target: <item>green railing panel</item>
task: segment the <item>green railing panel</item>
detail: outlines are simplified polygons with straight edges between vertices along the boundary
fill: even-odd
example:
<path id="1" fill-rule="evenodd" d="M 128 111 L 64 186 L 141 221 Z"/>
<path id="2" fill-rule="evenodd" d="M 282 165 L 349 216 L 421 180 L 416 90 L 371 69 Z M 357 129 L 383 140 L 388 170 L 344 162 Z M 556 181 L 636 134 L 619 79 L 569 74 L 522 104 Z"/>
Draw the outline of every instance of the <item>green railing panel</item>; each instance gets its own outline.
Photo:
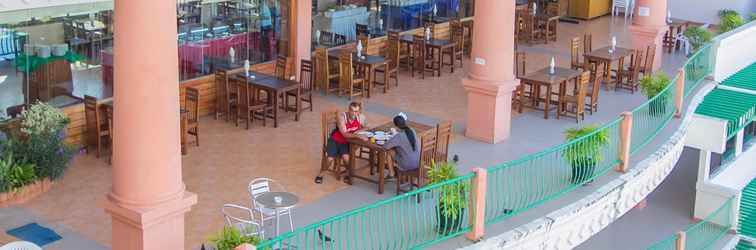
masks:
<path id="1" fill-rule="evenodd" d="M 450 180 L 431 185 L 323 220 L 281 235 L 275 238 L 263 242 L 257 245 L 258 249 L 413 249 L 421 248 L 462 234 L 470 231 L 471 202 L 470 189 L 474 175 L 473 173 Z M 438 207 L 440 199 L 448 199 L 453 201 L 446 206 Z"/>
<path id="2" fill-rule="evenodd" d="M 688 58 L 688 60 L 683 67 L 685 71 L 685 75 L 684 96 L 687 97 L 692 91 L 698 87 L 703 80 L 713 72 L 714 67 L 714 62 L 713 57 L 715 53 L 713 53 L 711 43 L 705 45 Z"/>
<path id="3" fill-rule="evenodd" d="M 676 242 L 678 238 L 677 234 L 676 234 L 669 237 L 656 243 L 648 248 L 646 249 L 649 250 L 676 250 Z"/>
<path id="4" fill-rule="evenodd" d="M 756 250 L 756 245 L 753 244 L 755 243 L 752 243 L 744 239 L 741 239 L 734 249 L 737 250 Z"/>
<path id="5" fill-rule="evenodd" d="M 723 237 L 732 227 L 732 217 L 733 203 L 734 199 L 731 198 L 725 202 L 722 206 L 713 212 L 704 219 L 688 228 L 685 232 L 686 233 L 685 242 L 686 249 L 691 249 L 695 250 L 700 249 L 707 249 Z"/>
<path id="6" fill-rule="evenodd" d="M 605 174 L 619 163 L 619 139 L 621 118 L 603 126 L 592 133 L 564 144 L 550 148 L 539 153 L 494 167 L 489 168 L 487 182 L 485 219 L 487 224 L 496 222 L 522 212 L 556 198 Z M 599 159 L 578 158 L 570 157 L 570 152 L 588 152 L 592 155 L 599 155 Z M 571 161 L 567 159 L 576 159 Z"/>
<path id="7" fill-rule="evenodd" d="M 672 78 L 670 84 L 662 91 L 654 97 L 649 100 L 632 111 L 633 119 L 631 137 L 631 154 L 635 154 L 639 150 L 649 143 L 666 125 L 674 115 L 676 111 L 674 100 L 677 76 Z"/>
<path id="8" fill-rule="evenodd" d="M 749 237 L 756 240 L 756 179 L 754 179 L 745 187 L 741 195 L 739 213 L 738 233 Z"/>

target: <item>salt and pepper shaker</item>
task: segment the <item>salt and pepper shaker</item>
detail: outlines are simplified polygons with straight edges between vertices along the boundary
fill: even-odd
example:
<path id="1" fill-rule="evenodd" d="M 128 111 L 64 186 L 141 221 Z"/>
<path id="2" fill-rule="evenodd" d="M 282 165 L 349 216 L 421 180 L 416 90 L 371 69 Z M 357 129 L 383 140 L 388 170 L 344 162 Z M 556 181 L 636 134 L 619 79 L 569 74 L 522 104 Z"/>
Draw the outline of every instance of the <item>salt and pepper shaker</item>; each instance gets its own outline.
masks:
<path id="1" fill-rule="evenodd" d="M 315 31 L 315 36 L 316 42 L 319 46 L 320 44 L 320 42 L 321 32 L 319 29 Z"/>
<path id="2" fill-rule="evenodd" d="M 555 58 L 553 57 L 551 57 L 550 64 L 549 73 L 553 75 L 554 73 L 555 75 Z"/>
<path id="3" fill-rule="evenodd" d="M 434 4 L 433 7 L 432 12 L 433 10 L 433 17 L 436 17 L 437 15 L 438 9 L 436 4 Z"/>
<path id="4" fill-rule="evenodd" d="M 357 53 L 357 57 L 360 58 L 362 57 L 362 52 L 363 46 L 361 40 L 358 40 L 358 42 L 356 46 Z"/>
<path id="5" fill-rule="evenodd" d="M 383 30 L 383 20 L 384 19 L 380 18 L 378 20 L 378 26 L 379 30 Z"/>
<path id="6" fill-rule="evenodd" d="M 533 2 L 532 14 L 535 15 L 537 12 L 537 6 L 536 2 Z"/>
<path id="7" fill-rule="evenodd" d="M 428 42 L 431 38 L 431 32 L 429 27 L 428 26 L 425 30 L 425 37 Z"/>
<path id="8" fill-rule="evenodd" d="M 669 9 L 667 12 L 667 22 L 670 23 L 672 22 L 671 17 L 671 12 Z"/>

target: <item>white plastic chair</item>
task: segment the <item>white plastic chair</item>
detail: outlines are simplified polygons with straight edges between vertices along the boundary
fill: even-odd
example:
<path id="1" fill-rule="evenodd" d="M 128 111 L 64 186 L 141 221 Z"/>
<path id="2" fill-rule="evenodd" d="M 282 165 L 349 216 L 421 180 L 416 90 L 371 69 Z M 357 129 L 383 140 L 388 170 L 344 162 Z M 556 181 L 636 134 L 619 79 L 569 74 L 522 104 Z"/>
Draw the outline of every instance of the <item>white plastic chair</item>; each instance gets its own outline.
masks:
<path id="1" fill-rule="evenodd" d="M 42 248 L 31 242 L 25 241 L 14 241 L 16 242 L 12 242 L 0 247 L 0 250 L 42 250 Z"/>
<path id="2" fill-rule="evenodd" d="M 265 193 L 273 191 L 279 191 L 286 192 L 285 188 L 279 183 L 272 179 L 266 178 L 256 178 L 250 182 L 248 188 L 252 199 L 253 209 L 259 213 L 263 226 L 267 220 L 275 219 L 276 228 L 279 228 L 280 217 L 285 215 L 288 216 L 290 224 L 290 230 L 294 229 L 292 217 L 293 208 L 289 209 L 279 209 L 278 214 L 276 213 L 276 209 L 268 208 L 258 204 L 255 199 L 258 196 Z M 271 190 L 273 188 L 276 190 Z"/>
<path id="3" fill-rule="evenodd" d="M 622 9 L 625 19 L 627 19 L 629 15 L 632 19 L 632 17 L 634 10 L 634 0 L 613 0 L 612 3 L 612 16 L 616 16 L 619 12 L 619 9 Z"/>
<path id="4" fill-rule="evenodd" d="M 255 220 L 253 212 L 250 208 L 234 204 L 224 204 L 222 208 L 222 212 L 224 216 L 227 226 L 233 227 L 237 229 L 242 235 L 247 236 L 258 236 L 262 239 L 265 239 L 263 227 Z"/>

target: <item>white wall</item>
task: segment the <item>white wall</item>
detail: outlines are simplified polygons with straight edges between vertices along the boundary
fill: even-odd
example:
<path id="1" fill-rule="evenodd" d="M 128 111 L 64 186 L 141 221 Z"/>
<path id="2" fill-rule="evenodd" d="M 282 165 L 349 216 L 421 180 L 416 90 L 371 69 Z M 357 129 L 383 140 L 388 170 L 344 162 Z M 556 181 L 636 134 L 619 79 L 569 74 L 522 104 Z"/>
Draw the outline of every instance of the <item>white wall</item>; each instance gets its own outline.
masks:
<path id="1" fill-rule="evenodd" d="M 722 9 L 731 9 L 740 12 L 743 17 L 747 18 L 748 14 L 756 11 L 756 1 L 752 0 L 672 0 L 668 0 L 668 8 L 672 13 L 672 17 L 704 23 L 716 24 L 719 23 L 718 11 Z"/>
<path id="2" fill-rule="evenodd" d="M 83 4 L 100 2 L 107 1 L 112 2 L 112 0 L 0 0 L 0 12 L 22 10 L 36 8 L 48 7 L 57 6 L 77 4 Z"/>
<path id="3" fill-rule="evenodd" d="M 728 77 L 755 62 L 756 62 L 756 22 L 752 22 L 727 33 L 718 36 L 715 42 L 714 47 L 716 55 L 716 60 L 714 72 L 714 80 L 718 82 L 722 82 Z"/>

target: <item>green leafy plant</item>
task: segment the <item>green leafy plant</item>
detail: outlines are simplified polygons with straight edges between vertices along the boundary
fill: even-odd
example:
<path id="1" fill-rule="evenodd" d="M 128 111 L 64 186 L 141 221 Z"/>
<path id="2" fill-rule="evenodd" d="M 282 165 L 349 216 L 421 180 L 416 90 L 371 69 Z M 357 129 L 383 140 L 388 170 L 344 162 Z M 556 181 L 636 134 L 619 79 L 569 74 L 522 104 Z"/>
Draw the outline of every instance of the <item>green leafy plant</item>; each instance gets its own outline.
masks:
<path id="1" fill-rule="evenodd" d="M 699 26 L 695 26 L 689 28 L 685 30 L 683 34 L 688 40 L 693 48 L 693 51 L 696 51 L 704 45 L 711 41 L 713 34 L 709 31 Z"/>
<path id="2" fill-rule="evenodd" d="M 610 140 L 609 136 L 606 130 L 597 131 L 598 125 L 588 125 L 583 127 L 566 129 L 565 134 L 565 138 L 568 143 L 568 145 L 563 152 L 563 158 L 566 159 L 572 168 L 571 182 L 578 184 L 588 180 L 593 176 L 594 169 L 603 159 L 602 148 L 609 144 Z"/>
<path id="3" fill-rule="evenodd" d="M 12 153 L 6 153 L 0 160 L 0 192 L 6 192 L 13 191 L 37 180 L 37 177 L 34 171 L 34 165 L 32 164 L 18 162 L 13 156 Z"/>
<path id="4" fill-rule="evenodd" d="M 439 199 L 437 209 L 439 213 L 439 226 L 442 232 L 447 232 L 455 230 L 461 226 L 461 221 L 464 210 L 467 206 L 466 195 L 468 188 L 467 182 L 458 182 L 456 183 L 449 183 L 439 187 Z M 456 167 L 453 163 L 445 162 L 438 164 L 432 161 L 431 168 L 427 173 L 429 184 L 441 183 L 458 177 L 458 172 Z"/>
<path id="5" fill-rule="evenodd" d="M 56 134 L 64 128 L 69 122 L 69 120 L 63 112 L 56 108 L 42 102 L 38 102 L 22 112 L 21 115 L 22 119 L 21 124 L 21 132 L 28 136 L 35 135 Z"/>
<path id="6" fill-rule="evenodd" d="M 64 142 L 64 138 L 57 136 L 57 134 L 48 134 L 33 134 L 22 140 L 10 140 L 7 151 L 11 151 L 18 161 L 32 163 L 35 167 L 35 172 L 39 178 L 49 178 L 53 180 L 60 178 L 63 174 L 73 156 L 75 151 L 74 147 L 69 145 Z"/>
<path id="7" fill-rule="evenodd" d="M 257 245 L 260 241 L 259 237 L 255 236 L 245 236 L 240 233 L 236 228 L 225 226 L 223 230 L 215 236 L 210 239 L 215 244 L 216 250 L 232 250 L 241 245 L 247 243 L 254 245 Z"/>
<path id="8" fill-rule="evenodd" d="M 719 11 L 720 22 L 718 27 L 720 33 L 724 33 L 737 28 L 745 23 L 744 19 L 740 15 L 737 11 L 724 9 Z"/>
<path id="9" fill-rule="evenodd" d="M 640 86 L 642 91 L 647 98 L 650 99 L 654 97 L 661 92 L 669 85 L 671 81 L 669 77 L 665 73 L 661 72 L 656 74 L 643 77 L 640 82 Z"/>
<path id="10" fill-rule="evenodd" d="M 749 14 L 749 20 L 748 20 L 749 22 L 754 21 L 756 20 L 756 13 L 753 13 Z"/>

